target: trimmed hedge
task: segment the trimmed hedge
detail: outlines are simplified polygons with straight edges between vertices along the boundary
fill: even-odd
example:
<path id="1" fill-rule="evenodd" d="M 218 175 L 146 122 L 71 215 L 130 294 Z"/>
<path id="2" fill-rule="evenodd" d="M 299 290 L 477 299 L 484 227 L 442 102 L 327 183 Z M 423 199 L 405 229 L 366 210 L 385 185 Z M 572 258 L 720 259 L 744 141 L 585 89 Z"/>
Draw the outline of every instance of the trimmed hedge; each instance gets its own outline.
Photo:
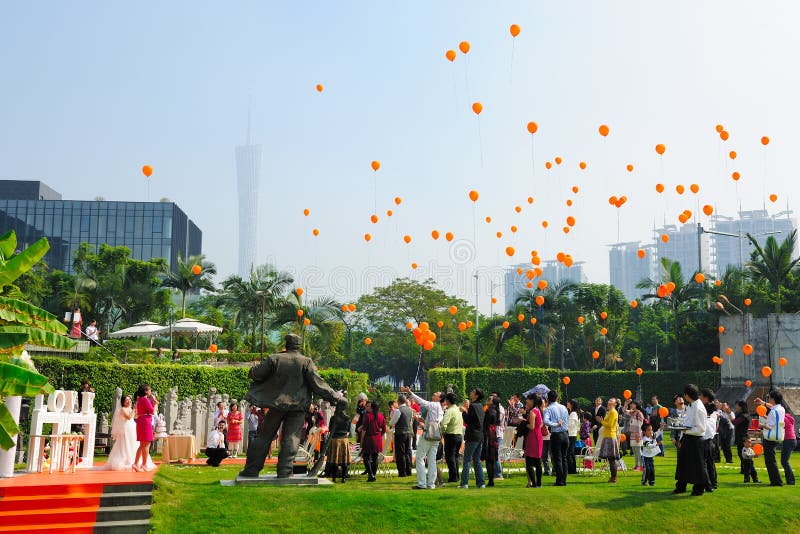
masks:
<path id="1" fill-rule="evenodd" d="M 110 413 L 115 387 L 121 387 L 124 394 L 133 394 L 140 384 L 147 383 L 162 397 L 172 388 L 177 386 L 179 398 L 192 397 L 198 394 L 206 396 L 212 386 L 220 393 L 226 393 L 235 399 L 242 399 L 250 385 L 248 374 L 249 368 L 238 367 L 216 368 L 201 366 L 162 364 L 132 365 L 71 360 L 53 357 L 33 357 L 34 362 L 39 372 L 49 378 L 53 387 L 78 390 L 83 378 L 87 378 L 96 391 L 95 406 L 97 411 Z M 368 375 L 344 369 L 319 370 L 320 375 L 335 390 L 346 389 L 351 403 L 359 392 L 368 390 Z"/>
<path id="2" fill-rule="evenodd" d="M 719 373 L 712 371 L 700 371 L 678 372 L 674 371 L 644 372 L 640 378 L 632 371 L 564 371 L 538 368 L 508 369 L 477 368 L 455 369 L 434 368 L 428 371 L 429 392 L 443 390 L 451 383 L 459 400 L 466 397 L 467 390 L 480 386 L 485 392 L 496 390 L 505 398 L 514 393 L 522 393 L 541 383 L 567 394 L 572 398 L 581 397 L 593 399 L 598 395 L 605 397 L 612 396 L 620 397 L 625 389 L 632 390 L 635 399 L 637 388 L 641 381 L 643 401 L 647 403 L 652 395 L 657 395 L 662 403 L 670 404 L 672 396 L 682 391 L 686 384 L 691 383 L 717 391 L 720 382 Z M 570 386 L 564 386 L 561 379 L 565 376 L 570 376 Z"/>
<path id="3" fill-rule="evenodd" d="M 150 349 L 123 349 L 116 347 L 111 351 L 96 347 L 92 347 L 88 355 L 80 359 L 88 361 L 103 361 L 114 362 L 118 358 L 124 363 L 140 363 L 144 364 L 153 363 L 171 363 L 171 355 L 169 351 L 165 350 L 161 359 L 157 358 L 157 351 Z M 250 363 L 260 361 L 261 353 L 213 353 L 209 351 L 180 351 L 180 360 L 176 363 L 193 365 L 204 362 Z"/>

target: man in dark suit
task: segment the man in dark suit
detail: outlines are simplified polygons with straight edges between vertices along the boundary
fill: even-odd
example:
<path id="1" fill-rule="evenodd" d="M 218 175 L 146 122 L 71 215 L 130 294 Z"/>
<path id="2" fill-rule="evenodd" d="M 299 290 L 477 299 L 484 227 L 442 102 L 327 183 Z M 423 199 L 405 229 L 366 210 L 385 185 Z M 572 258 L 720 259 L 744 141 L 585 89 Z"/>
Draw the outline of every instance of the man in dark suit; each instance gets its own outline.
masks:
<path id="1" fill-rule="evenodd" d="M 339 394 L 333 391 L 319 375 L 313 361 L 300 353 L 301 341 L 300 337 L 294 334 L 288 334 L 285 338 L 285 352 L 270 355 L 267 359 L 250 369 L 251 386 L 245 397 L 251 404 L 262 407 L 268 407 L 269 411 L 260 425 L 255 438 L 248 447 L 246 464 L 239 477 L 257 477 L 263 466 L 270 446 L 279 428 L 283 424 L 277 471 L 278 478 L 287 478 L 291 476 L 293 468 L 293 461 L 300 443 L 300 436 L 306 413 L 312 401 L 312 394 L 334 403 L 338 403 L 346 406 L 347 400 Z"/>
<path id="2" fill-rule="evenodd" d="M 593 442 L 596 450 L 599 450 L 598 436 L 602 421 L 606 414 L 606 410 L 604 406 L 602 397 L 597 397 L 593 408 L 592 409 L 593 415 L 592 426 Z"/>

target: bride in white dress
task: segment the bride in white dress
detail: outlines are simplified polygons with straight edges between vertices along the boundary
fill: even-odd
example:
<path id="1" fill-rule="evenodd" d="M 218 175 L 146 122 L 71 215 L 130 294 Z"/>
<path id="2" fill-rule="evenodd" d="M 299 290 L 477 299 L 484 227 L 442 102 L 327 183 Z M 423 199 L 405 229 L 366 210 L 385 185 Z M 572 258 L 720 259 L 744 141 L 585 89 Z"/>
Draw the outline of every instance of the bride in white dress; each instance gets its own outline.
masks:
<path id="1" fill-rule="evenodd" d="M 113 440 L 113 446 L 104 468 L 108 470 L 131 470 L 139 444 L 137 440 L 135 417 L 135 411 L 132 407 L 132 401 L 130 396 L 126 395 L 120 401 L 121 405 L 115 412 L 112 421 L 111 436 Z M 155 469 L 155 465 L 148 456 L 147 470 Z"/>

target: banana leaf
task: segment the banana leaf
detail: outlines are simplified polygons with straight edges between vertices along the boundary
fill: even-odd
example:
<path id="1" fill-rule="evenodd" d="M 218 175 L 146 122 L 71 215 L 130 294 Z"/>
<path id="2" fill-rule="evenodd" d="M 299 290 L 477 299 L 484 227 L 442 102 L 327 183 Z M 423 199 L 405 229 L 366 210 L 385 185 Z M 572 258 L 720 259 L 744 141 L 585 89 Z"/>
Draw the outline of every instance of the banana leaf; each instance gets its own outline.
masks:
<path id="1" fill-rule="evenodd" d="M 26 397 L 33 397 L 39 394 L 51 394 L 54 390 L 53 386 L 48 382 L 48 378 L 41 374 L 32 370 L 5 362 L 0 362 L 0 397 L 16 395 Z"/>
<path id="2" fill-rule="evenodd" d="M 26 326 L 31 326 L 59 334 L 64 335 L 68 332 L 65 325 L 60 322 L 56 316 L 46 311 L 31 304 L 18 300 L 0 296 L 0 326 L 4 323 L 15 323 Z"/>
<path id="3" fill-rule="evenodd" d="M 4 403 L 0 402 L 0 449 L 4 450 L 8 450 L 15 445 L 15 439 L 14 439 L 20 430 L 8 408 Z"/>
<path id="4" fill-rule="evenodd" d="M 28 337 L 28 342 L 32 344 L 39 345 L 61 350 L 69 350 L 75 345 L 74 341 L 64 336 L 48 331 L 37 328 L 17 325 L 0 326 L 0 352 L 7 347 L 7 341 L 6 334 L 26 334 Z"/>
<path id="5" fill-rule="evenodd" d="M 0 287 L 11 283 L 24 273 L 31 269 L 47 252 L 50 247 L 49 242 L 43 237 L 32 244 L 23 251 L 10 257 L 0 268 Z"/>
<path id="6" fill-rule="evenodd" d="M 12 257 L 16 249 L 17 243 L 15 231 L 11 230 L 0 236 L 0 261 L 4 261 Z"/>
<path id="7" fill-rule="evenodd" d="M 16 356 L 20 355 L 24 349 L 24 345 L 28 342 L 29 336 L 24 333 L 16 333 L 10 334 L 0 334 L 0 358 L 3 355 L 10 354 Z"/>

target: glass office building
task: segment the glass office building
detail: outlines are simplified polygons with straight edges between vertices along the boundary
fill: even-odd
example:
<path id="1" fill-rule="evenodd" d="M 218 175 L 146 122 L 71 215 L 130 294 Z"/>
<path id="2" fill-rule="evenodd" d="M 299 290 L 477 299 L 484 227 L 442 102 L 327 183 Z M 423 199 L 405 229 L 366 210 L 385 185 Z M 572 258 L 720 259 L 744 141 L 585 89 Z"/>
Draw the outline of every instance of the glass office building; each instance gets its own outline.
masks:
<path id="1" fill-rule="evenodd" d="M 80 243 L 89 243 L 96 249 L 103 243 L 113 246 L 124 246 L 130 249 L 134 258 L 144 260 L 155 258 L 166 258 L 172 270 L 176 268 L 178 255 L 184 258 L 190 255 L 200 254 L 202 249 L 202 232 L 174 202 L 131 202 L 63 200 L 32 200 L 9 198 L 2 196 L 0 200 L 0 231 L 5 232 L 12 229 L 16 232 L 19 248 L 24 248 L 42 237 L 47 237 L 52 247 L 43 260 L 52 268 L 72 273 L 72 258 Z M 1 180 L 0 192 L 3 192 Z"/>

